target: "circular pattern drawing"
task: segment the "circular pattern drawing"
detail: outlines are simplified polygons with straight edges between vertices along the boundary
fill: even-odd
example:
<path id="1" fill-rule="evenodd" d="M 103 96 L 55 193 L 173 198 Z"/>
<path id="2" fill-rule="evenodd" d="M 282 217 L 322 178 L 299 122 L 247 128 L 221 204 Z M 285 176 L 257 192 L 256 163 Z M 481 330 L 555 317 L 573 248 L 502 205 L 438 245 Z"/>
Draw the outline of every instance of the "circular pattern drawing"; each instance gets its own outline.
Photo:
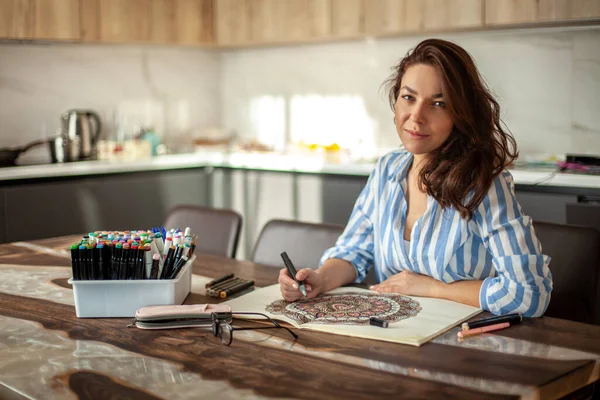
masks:
<path id="1" fill-rule="evenodd" d="M 378 317 L 391 323 L 411 317 L 416 316 L 421 310 L 420 304 L 411 298 L 397 294 L 384 294 L 350 292 L 341 294 L 330 294 L 320 295 L 312 299 L 301 300 L 294 302 L 288 302 L 284 300 L 277 300 L 266 307 L 266 311 L 273 314 L 280 314 L 293 320 L 300 324 L 309 323 L 336 324 L 368 324 L 370 317 Z"/>

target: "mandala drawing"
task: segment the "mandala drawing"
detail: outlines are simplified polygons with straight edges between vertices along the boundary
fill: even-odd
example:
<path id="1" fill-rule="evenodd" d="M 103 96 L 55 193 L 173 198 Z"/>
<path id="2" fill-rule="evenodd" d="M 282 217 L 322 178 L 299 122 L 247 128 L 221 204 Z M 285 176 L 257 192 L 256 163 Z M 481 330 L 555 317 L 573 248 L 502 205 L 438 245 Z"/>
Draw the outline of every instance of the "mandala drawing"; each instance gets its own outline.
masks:
<path id="1" fill-rule="evenodd" d="M 266 307 L 266 311 L 272 314 L 280 314 L 293 320 L 300 324 L 308 323 L 335 324 L 369 324 L 369 318 L 374 316 L 385 320 L 391 323 L 415 316 L 421 311 L 420 304 L 414 300 L 398 294 L 384 294 L 348 292 L 341 294 L 330 294 L 320 295 L 315 298 L 293 302 L 282 300 L 275 301 Z"/>

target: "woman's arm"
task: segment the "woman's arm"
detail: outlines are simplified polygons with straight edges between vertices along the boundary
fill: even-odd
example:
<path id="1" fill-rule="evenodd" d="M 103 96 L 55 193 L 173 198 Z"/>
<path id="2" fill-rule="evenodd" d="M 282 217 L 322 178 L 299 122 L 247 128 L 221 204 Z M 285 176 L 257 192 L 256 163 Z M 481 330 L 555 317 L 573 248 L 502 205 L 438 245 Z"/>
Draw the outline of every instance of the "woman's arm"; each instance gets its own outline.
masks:
<path id="1" fill-rule="evenodd" d="M 487 195 L 474 213 L 473 218 L 485 247 L 493 256 L 493 263 L 498 275 L 484 280 L 479 295 L 480 306 L 494 314 L 519 313 L 529 317 L 538 317 L 544 314 L 549 303 L 552 289 L 552 277 L 549 267 L 550 258 L 542 253 L 541 245 L 535 234 L 530 217 L 524 215 L 516 199 L 513 179 L 508 171 L 504 171 L 494 181 Z"/>
<path id="2" fill-rule="evenodd" d="M 326 292 L 341 286 L 346 285 L 355 281 L 357 276 L 355 267 L 348 261 L 335 258 L 327 259 L 320 268 L 316 271 L 322 279 L 322 285 L 321 292 Z"/>
<path id="3" fill-rule="evenodd" d="M 480 307 L 479 294 L 484 281 L 478 280 L 470 281 L 464 280 L 447 284 L 437 280 L 439 284 L 433 297 L 441 298 L 450 300 L 476 307 Z"/>
<path id="4" fill-rule="evenodd" d="M 411 296 L 429 297 L 446 299 L 476 307 L 480 307 L 479 294 L 484 281 L 478 280 L 470 280 L 458 281 L 451 283 L 444 283 L 432 277 L 409 271 L 403 271 L 392 276 L 380 284 L 371 286 L 370 289 L 374 290 L 381 293 L 400 293 Z"/>

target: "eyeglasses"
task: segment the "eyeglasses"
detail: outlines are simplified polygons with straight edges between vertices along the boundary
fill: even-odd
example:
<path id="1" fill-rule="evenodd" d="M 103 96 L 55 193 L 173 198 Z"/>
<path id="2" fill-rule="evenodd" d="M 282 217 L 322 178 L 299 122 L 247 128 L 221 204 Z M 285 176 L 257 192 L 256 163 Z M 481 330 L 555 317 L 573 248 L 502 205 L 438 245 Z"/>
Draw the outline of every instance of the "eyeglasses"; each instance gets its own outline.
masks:
<path id="1" fill-rule="evenodd" d="M 270 321 L 274 326 L 256 327 L 232 327 L 230 323 L 219 319 L 217 313 L 212 313 L 212 330 L 215 337 L 219 337 L 224 345 L 228 346 L 232 343 L 233 333 L 234 331 L 268 329 L 274 329 L 281 328 L 286 330 L 297 340 L 298 336 L 288 328 L 280 325 L 265 314 L 248 312 L 237 312 L 228 314 L 233 315 L 259 315 L 264 317 Z"/>

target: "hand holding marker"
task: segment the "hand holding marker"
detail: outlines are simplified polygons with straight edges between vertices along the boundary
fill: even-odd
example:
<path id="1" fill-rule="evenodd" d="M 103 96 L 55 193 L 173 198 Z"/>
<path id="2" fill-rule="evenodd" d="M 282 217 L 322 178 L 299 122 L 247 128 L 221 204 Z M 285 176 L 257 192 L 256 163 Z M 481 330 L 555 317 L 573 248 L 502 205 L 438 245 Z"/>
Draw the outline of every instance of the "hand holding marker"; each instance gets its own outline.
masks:
<path id="1" fill-rule="evenodd" d="M 72 271 L 74 280 L 103 280 L 126 279 L 174 279 L 192 255 L 199 237 L 190 235 L 190 228 L 186 228 L 185 233 L 174 229 L 169 230 L 169 238 L 176 237 L 175 246 L 171 238 L 168 248 L 162 239 L 168 235 L 164 228 L 158 229 L 153 227 L 152 231 L 97 231 L 83 237 L 81 241 L 70 246 Z M 167 261 L 166 255 L 173 246 L 173 252 L 171 258 Z"/>
<path id="2" fill-rule="evenodd" d="M 296 277 L 297 272 L 292 262 L 286 252 L 281 252 L 281 256 L 288 271 L 288 272 L 293 280 L 298 284 L 298 288 L 301 293 L 302 293 L 304 297 L 307 297 L 307 293 L 306 288 L 303 282 L 298 280 Z"/>

